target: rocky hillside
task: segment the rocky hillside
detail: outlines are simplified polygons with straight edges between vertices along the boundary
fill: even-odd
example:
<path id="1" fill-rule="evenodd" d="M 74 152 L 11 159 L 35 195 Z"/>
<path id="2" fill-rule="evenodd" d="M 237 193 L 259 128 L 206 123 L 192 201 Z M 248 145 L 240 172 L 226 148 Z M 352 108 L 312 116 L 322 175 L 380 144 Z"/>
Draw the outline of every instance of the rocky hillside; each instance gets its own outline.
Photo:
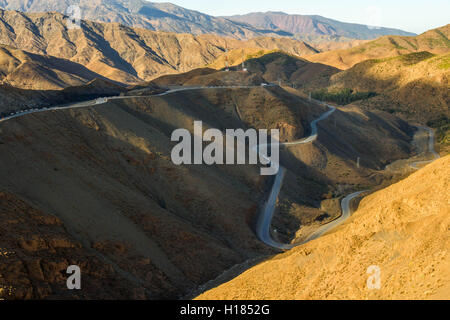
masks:
<path id="1" fill-rule="evenodd" d="M 436 54 L 442 54 L 450 52 L 450 24 L 440 28 L 434 29 L 417 36 L 384 36 L 378 39 L 363 44 L 350 49 L 326 52 L 307 57 L 308 60 L 333 66 L 340 69 L 347 69 L 362 61 L 370 59 L 379 59 L 417 52 L 426 51 Z"/>
<path id="2" fill-rule="evenodd" d="M 205 34 L 213 34 L 241 39 L 249 39 L 260 36 L 282 36 L 315 39 L 325 36 L 328 40 L 367 39 L 373 39 L 382 35 L 413 35 L 400 30 L 384 28 L 376 29 L 370 29 L 363 25 L 344 23 L 318 16 L 289 15 L 275 12 L 261 13 L 254 13 L 242 16 L 222 17 L 215 17 L 169 3 L 162 3 L 139 0 L 41 0 L 37 1 L 29 0 L 0 0 L 0 8 L 8 10 L 16 10 L 26 12 L 43 12 L 54 11 L 65 13 L 70 5 L 76 5 L 80 7 L 83 19 L 104 22 L 115 22 L 132 27 L 145 28 L 150 30 L 192 34 L 196 35 Z"/>
<path id="3" fill-rule="evenodd" d="M 449 93 L 450 69 L 450 54 L 442 55 L 435 55 L 428 52 L 419 52 L 391 58 L 367 60 L 331 77 L 331 85 L 330 90 L 344 88 L 351 88 L 357 91 L 375 91 L 380 95 L 364 103 L 367 105 L 382 108 L 383 103 L 386 111 L 394 111 L 401 112 L 412 118 L 428 121 L 436 118 L 443 114 L 450 116 L 450 97 Z"/>
<path id="4" fill-rule="evenodd" d="M 360 203 L 359 208 L 349 222 L 327 235 L 291 251 L 268 260 L 252 268 L 233 280 L 201 295 L 197 299 L 450 299 L 450 257 L 448 251 L 450 244 L 450 220 L 448 205 L 450 200 L 448 191 L 450 183 L 450 155 L 437 161 L 397 184 L 368 196 Z M 379 266 L 381 283 L 380 290 L 369 290 L 367 284 L 369 275 L 367 271 L 370 266 Z"/>
<path id="5" fill-rule="evenodd" d="M 222 168 L 198 166 L 175 166 L 170 159 L 171 147 L 170 136 L 174 128 L 184 127 L 192 129 L 193 120 L 204 119 L 210 126 L 231 128 L 240 124 L 233 114 L 218 108 L 215 112 L 210 112 L 211 104 L 194 104 L 201 96 L 176 95 L 164 98 L 146 98 L 112 102 L 100 107 L 40 113 L 1 123 L 0 149 L 10 150 L 1 159 L 3 177 L 14 176 L 14 181 L 2 180 L 0 189 L 20 198 L 35 209 L 57 217 L 76 246 L 80 245 L 80 254 L 94 253 L 94 257 L 103 257 L 112 275 L 105 274 L 105 281 L 116 282 L 112 286 L 127 286 L 122 277 L 113 278 L 114 273 L 122 274 L 149 299 L 174 298 L 215 277 L 224 270 L 241 261 L 268 252 L 254 236 L 250 226 L 264 185 L 256 168 Z M 15 288 L 7 298 L 21 298 L 24 291 L 33 291 L 33 298 L 54 297 L 64 285 L 60 277 L 53 280 L 52 275 L 43 271 L 44 277 L 37 279 L 35 273 L 24 272 L 5 278 L 3 273 L 17 265 L 36 258 L 35 251 L 44 252 L 58 247 L 48 245 L 36 246 L 22 252 L 13 241 L 3 244 L 10 254 L 0 279 L 1 286 L 9 285 Z M 27 233 L 24 241 L 50 241 L 52 229 L 35 230 L 32 222 L 24 221 L 23 227 L 34 231 Z M 40 268 L 49 263 L 60 275 L 71 260 L 61 260 L 57 254 L 49 255 Z M 97 297 L 117 298 L 106 289 L 99 288 Z M 49 285 L 48 291 L 37 291 L 43 281 Z M 12 238 L 16 229 L 10 227 L 12 221 L 5 224 Z M 122 298 L 131 298 L 129 291 L 116 292 Z M 82 264 L 88 275 L 92 270 Z M 91 272 L 103 273 L 102 267 Z"/>
<path id="6" fill-rule="evenodd" d="M 307 55 L 318 51 L 303 42 L 284 38 L 258 38 L 248 41 L 242 41 L 210 35 L 198 36 L 183 34 L 156 32 L 144 29 L 135 29 L 117 24 L 105 24 L 86 21 L 81 22 L 81 29 L 67 29 L 67 17 L 57 13 L 36 13 L 28 14 L 12 11 L 0 11 L 0 44 L 13 47 L 36 54 L 46 55 L 69 60 L 82 66 L 109 79 L 124 83 L 132 83 L 151 80 L 163 74 L 171 74 L 186 71 L 209 64 L 229 50 L 241 48 L 255 48 L 259 50 L 283 50 L 296 55 Z"/>
<path id="7" fill-rule="evenodd" d="M 319 63 L 312 63 L 309 61 L 282 51 L 262 51 L 235 50 L 224 56 L 222 56 L 211 64 L 210 67 L 218 69 L 224 68 L 226 64 L 226 56 L 228 56 L 228 61 L 229 65 L 232 70 L 241 70 L 243 60 L 246 67 L 250 73 L 259 75 L 267 81 L 278 84 L 281 80 L 281 85 L 299 88 L 314 88 L 328 86 L 330 77 L 340 71 L 339 69 Z"/>
<path id="8" fill-rule="evenodd" d="M 288 14 L 281 12 L 258 12 L 242 15 L 238 15 L 226 17 L 227 19 L 254 27 L 259 29 L 263 29 L 275 31 L 283 31 L 291 33 L 295 37 L 302 39 L 306 37 L 312 41 L 325 39 L 332 40 L 358 39 L 363 40 L 374 39 L 386 35 L 392 35 L 411 36 L 415 34 L 397 29 L 383 28 L 369 28 L 365 25 L 345 23 L 315 15 L 302 15 Z"/>
<path id="9" fill-rule="evenodd" d="M 68 60 L 45 55 L 35 54 L 10 47 L 0 45 L 0 83 L 24 89 L 47 90 L 57 89 L 84 84 L 95 79 L 105 78 L 99 74 L 91 71 L 85 67 L 77 63 Z"/>
<path id="10" fill-rule="evenodd" d="M 270 30 L 260 30 L 251 26 L 238 23 L 219 17 L 215 17 L 168 3 L 151 2 L 142 0 L 62 0 L 42 0 L 38 1 L 28 0 L 0 0 L 0 8 L 8 10 L 16 10 L 24 12 L 44 12 L 55 11 L 65 14 L 71 5 L 76 5 L 80 7 L 83 19 L 102 22 L 113 22 L 136 28 L 144 28 L 149 30 L 182 33 L 188 33 L 196 35 L 205 34 L 213 34 L 230 37 L 237 39 L 249 39 L 260 36 L 267 35 L 289 35 L 285 32 L 281 32 Z"/>
<path id="11" fill-rule="evenodd" d="M 123 86 L 100 79 L 96 79 L 82 85 L 70 87 L 61 90 L 33 90 L 21 89 L 4 84 L 0 86 L 0 117 L 19 110 L 26 110 L 32 108 L 39 108 L 65 104 L 94 99 L 99 97 L 112 96 L 116 96 L 130 91 Z M 154 88 L 156 92 L 160 92 L 161 88 Z M 146 89 L 152 89 L 150 87 Z"/>
<path id="12" fill-rule="evenodd" d="M 450 97 L 449 92 L 450 70 L 450 54 L 437 55 L 427 52 L 418 52 L 385 59 L 373 59 L 362 62 L 347 70 L 332 75 L 327 90 L 331 92 L 341 92 L 350 88 L 356 92 L 375 92 L 376 96 L 369 99 L 362 100 L 355 103 L 370 110 L 378 109 L 399 115 L 405 119 L 433 127 L 437 130 L 437 140 L 440 144 L 441 150 L 444 154 L 448 151 L 450 144 L 449 138 L 450 134 L 449 122 L 450 116 Z"/>
<path id="13" fill-rule="evenodd" d="M 10 208 L 3 213 L 7 218 L 0 225 L 8 240 L 2 247 L 8 256 L 1 268 L 0 287 L 13 288 L 2 293 L 5 298 L 81 298 L 64 292 L 64 277 L 60 276 L 68 265 L 90 257 L 82 268 L 93 281 L 93 286 L 108 280 L 108 286 L 98 288 L 98 295 L 87 290 L 84 297 L 99 298 L 175 298 L 190 292 L 234 265 L 255 257 L 275 253 L 257 240 L 253 230 L 254 222 L 271 180 L 260 176 L 258 166 L 175 166 L 169 158 L 173 144 L 169 139 L 174 128 L 186 128 L 192 132 L 193 120 L 203 120 L 205 127 L 224 128 L 280 128 L 283 140 L 290 141 L 308 135 L 310 122 L 326 110 L 278 87 L 256 87 L 251 89 L 199 90 L 163 96 L 114 100 L 97 107 L 54 111 L 33 114 L 0 123 L 1 175 L 0 189 L 7 199 L 18 199 L 20 206 L 37 213 L 29 218 Z M 297 155 L 295 150 L 282 151 L 282 160 L 291 171 L 286 193 L 294 209 L 291 216 L 285 209 L 278 223 L 281 229 L 297 230 L 300 225 L 308 225 L 328 212 L 320 207 L 322 195 L 337 188 L 336 182 L 341 179 L 354 184 L 362 181 L 376 183 L 370 177 L 384 162 L 407 157 L 410 152 L 408 128 L 391 116 L 376 116 L 351 110 L 338 114 L 337 125 L 343 136 L 337 141 L 326 134 L 317 149 L 312 147 L 306 155 L 326 152 L 320 163 L 310 163 L 308 159 Z M 327 178 L 322 172 L 350 166 L 355 150 L 365 150 L 365 156 L 374 158 L 364 163 L 361 171 L 345 169 L 345 176 Z M 370 133 L 375 143 L 368 149 L 365 139 L 348 139 L 345 131 L 351 123 L 355 126 L 365 126 L 363 137 Z M 72 255 L 63 256 L 67 247 L 76 248 Z M 335 132 L 333 120 L 323 125 Z M 39 223 L 47 214 L 53 218 L 50 222 Z M 305 211 L 309 214 L 300 220 L 295 215 Z M 197 73 L 197 81 L 202 80 L 202 73 Z M 6 276 L 10 269 L 20 270 Z M 187 75 L 187 82 L 196 79 Z M 323 171 L 323 163 L 329 163 Z M 329 213 L 330 218 L 338 212 Z"/>
<path id="14" fill-rule="evenodd" d="M 31 299 L 49 298 L 58 299 L 122 299 L 126 296 L 131 299 L 142 299 L 146 297 L 146 293 L 140 286 L 133 282 L 127 274 L 113 268 L 104 257 L 92 249 L 88 250 L 74 237 L 68 233 L 62 221 L 54 215 L 42 212 L 32 205 L 13 194 L 6 192 L 0 192 L 0 230 L 2 234 L 2 243 L 0 247 L 0 298 Z M 68 291 L 65 283 L 67 278 L 65 272 L 69 265 L 78 265 L 83 271 L 83 289 L 74 296 L 73 292 Z M 115 251 L 117 255 L 125 249 L 118 243 L 107 243 L 107 250 Z M 161 276 L 155 273 L 156 278 Z"/>

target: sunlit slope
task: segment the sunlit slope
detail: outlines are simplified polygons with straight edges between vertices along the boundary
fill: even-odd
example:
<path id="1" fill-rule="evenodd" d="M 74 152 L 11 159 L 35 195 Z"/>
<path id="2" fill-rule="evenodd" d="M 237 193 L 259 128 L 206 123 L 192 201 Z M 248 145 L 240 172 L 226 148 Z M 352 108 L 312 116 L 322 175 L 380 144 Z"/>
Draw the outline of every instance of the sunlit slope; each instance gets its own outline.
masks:
<path id="1" fill-rule="evenodd" d="M 295 55 L 309 55 L 318 51 L 303 42 L 285 38 L 258 38 L 247 41 L 241 41 L 209 34 L 197 36 L 190 34 L 181 34 L 151 31 L 146 29 L 133 28 L 115 23 L 99 23 L 88 21 L 81 21 L 79 29 L 67 29 L 67 16 L 54 12 L 25 14 L 20 12 L 0 10 L 0 43 L 6 45 L 37 54 L 44 54 L 66 59 L 82 65 L 90 70 L 110 79 L 121 82 L 132 83 L 151 80 L 161 75 L 184 72 L 210 64 L 222 55 L 228 50 L 244 48 L 251 48 L 261 50 L 284 50 Z"/>
<path id="2" fill-rule="evenodd" d="M 380 38 L 353 48 L 345 50 L 339 50 L 321 53 L 307 57 L 308 60 L 333 66 L 340 69 L 347 69 L 362 61 L 369 59 L 377 59 L 391 57 L 415 52 L 426 51 L 437 54 L 442 54 L 450 52 L 450 24 L 440 28 L 434 29 L 417 36 L 384 36 Z"/>
<path id="3" fill-rule="evenodd" d="M 449 299 L 450 257 L 448 251 L 450 244 L 450 211 L 449 207 L 450 167 L 450 155 L 431 164 L 403 181 L 371 195 L 364 199 L 351 220 L 336 231 L 317 240 L 271 259 L 247 271 L 235 279 L 198 297 L 198 299 L 424 299 L 428 298 Z M 379 266 L 381 271 L 381 290 L 369 290 L 366 285 L 369 275 L 365 273 L 370 266 Z"/>
<path id="4" fill-rule="evenodd" d="M 236 50 L 229 53 L 229 64 L 232 70 L 242 70 L 242 62 L 245 61 L 244 67 L 252 74 L 257 74 L 261 76 L 269 82 L 280 84 L 283 86 L 294 86 L 295 88 L 310 87 L 314 88 L 328 85 L 330 77 L 341 70 L 321 63 L 313 63 L 300 57 L 297 55 L 289 54 L 288 51 L 276 50 L 270 51 L 258 50 L 250 51 Z M 211 65 L 212 68 L 224 68 L 226 59 L 222 56 Z"/>
<path id="5" fill-rule="evenodd" d="M 352 88 L 356 91 L 375 91 L 378 96 L 364 103 L 370 106 L 374 106 L 387 110 L 393 110 L 402 112 L 409 116 L 413 116 L 427 121 L 435 118 L 443 114 L 450 117 L 450 101 L 449 90 L 450 68 L 450 54 L 440 55 L 435 55 L 428 52 L 418 52 L 391 58 L 367 60 L 331 77 L 330 84 L 330 89 Z"/>

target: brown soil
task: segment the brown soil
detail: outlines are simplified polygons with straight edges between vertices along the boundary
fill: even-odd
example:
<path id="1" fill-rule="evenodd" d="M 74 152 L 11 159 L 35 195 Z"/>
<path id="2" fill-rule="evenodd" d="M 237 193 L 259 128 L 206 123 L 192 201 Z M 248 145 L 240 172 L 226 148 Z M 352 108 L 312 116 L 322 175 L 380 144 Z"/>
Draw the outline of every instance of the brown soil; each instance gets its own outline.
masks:
<path id="1" fill-rule="evenodd" d="M 235 279 L 201 295 L 196 299 L 444 299 L 449 299 L 450 290 L 449 286 L 450 264 L 448 249 L 450 242 L 449 233 L 450 227 L 449 212 L 450 156 L 437 161 L 400 182 L 365 198 L 349 222 L 321 238 L 266 261 L 247 271 Z M 367 285 L 368 276 L 367 271 L 370 266 L 378 266 L 381 271 L 381 290 L 370 290 Z"/>
<path id="2" fill-rule="evenodd" d="M 170 135 L 175 128 L 186 128 L 192 130 L 193 120 L 203 120 L 205 128 L 283 128 L 283 139 L 291 141 L 309 134 L 309 122 L 326 110 L 280 88 L 258 88 L 249 89 L 201 90 L 164 96 L 116 101 L 92 108 L 55 111 L 29 115 L 2 123 L 0 139 L 2 190 L 22 199 L 36 209 L 58 218 L 73 241 L 81 244 L 80 253 L 104 257 L 103 263 L 113 266 L 112 270 L 122 276 L 111 283 L 111 287 L 138 288 L 148 298 L 174 298 L 188 293 L 235 265 L 254 258 L 275 253 L 256 238 L 252 229 L 259 207 L 266 195 L 271 180 L 260 177 L 258 166 L 174 166 L 170 159 L 171 148 Z M 322 195 L 334 184 L 315 168 L 308 169 L 295 154 L 285 151 L 282 156 L 284 164 L 299 178 L 291 184 L 289 198 L 309 215 L 301 224 L 320 219 Z M 353 148 L 367 144 L 358 138 L 353 145 L 345 141 L 335 142 L 336 135 L 323 129 L 328 127 L 324 121 L 320 140 L 327 152 L 339 155 L 334 165 L 337 169 L 347 166 L 345 158 L 352 159 Z M 378 125 L 365 128 L 376 137 L 382 134 L 392 138 L 388 144 L 407 146 L 407 129 L 393 126 L 397 120 L 389 116 L 374 122 Z M 369 124 L 368 115 L 348 112 L 340 116 L 346 127 L 350 122 Z M 408 147 L 394 147 L 390 153 L 385 153 L 383 160 L 407 157 Z M 281 230 L 299 226 L 298 221 L 284 216 Z M 376 147 L 369 152 L 380 152 L 387 142 L 374 140 Z M 17 252 L 17 243 L 11 242 L 4 251 Z M 11 279 L 10 286 L 20 288 L 19 276 Z M 52 288 L 46 297 L 58 296 L 60 291 Z M 120 291 L 120 297 L 130 298 L 129 291 Z M 26 222 L 22 228 L 34 230 L 34 226 Z M 105 290 L 97 296 L 112 297 Z M 373 159 L 369 166 L 375 166 L 381 161 Z M 34 290 L 32 285 L 28 285 L 25 291 Z M 378 132 L 380 125 L 389 127 Z M 55 286 L 62 287 L 61 278 Z"/>
<path id="3" fill-rule="evenodd" d="M 428 31 L 418 36 L 413 37 L 401 36 L 385 36 L 380 38 L 349 49 L 332 51 L 317 54 L 306 57 L 309 61 L 329 65 L 343 70 L 348 69 L 356 64 L 369 59 L 378 59 L 392 57 L 417 52 L 426 51 L 437 54 L 444 54 L 449 52 L 450 48 L 450 24 L 439 28 Z"/>

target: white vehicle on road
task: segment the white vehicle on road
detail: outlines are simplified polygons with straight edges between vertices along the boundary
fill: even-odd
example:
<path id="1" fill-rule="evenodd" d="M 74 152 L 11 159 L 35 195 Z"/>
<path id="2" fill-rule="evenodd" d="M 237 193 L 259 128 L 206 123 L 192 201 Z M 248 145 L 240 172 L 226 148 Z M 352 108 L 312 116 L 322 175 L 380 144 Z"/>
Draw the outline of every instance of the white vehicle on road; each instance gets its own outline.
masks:
<path id="1" fill-rule="evenodd" d="M 95 103 L 98 105 L 99 104 L 103 104 L 107 102 L 108 100 L 108 98 L 104 97 L 100 97 L 102 98 L 97 98 Z"/>

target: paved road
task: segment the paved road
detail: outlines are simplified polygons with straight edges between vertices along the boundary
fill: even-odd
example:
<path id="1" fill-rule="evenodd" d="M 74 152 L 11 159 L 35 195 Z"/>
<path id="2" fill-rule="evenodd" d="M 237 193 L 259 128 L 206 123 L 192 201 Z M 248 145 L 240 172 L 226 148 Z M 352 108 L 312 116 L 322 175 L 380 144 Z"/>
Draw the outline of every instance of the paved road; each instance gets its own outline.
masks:
<path id="1" fill-rule="evenodd" d="M 276 203 L 281 189 L 286 169 L 280 166 L 278 173 L 275 177 L 275 180 L 273 185 L 268 199 L 261 211 L 260 215 L 258 219 L 256 230 L 259 239 L 266 244 L 272 247 L 284 250 L 290 249 L 294 246 L 287 244 L 282 244 L 272 239 L 270 231 L 273 215 L 275 211 Z"/>
<path id="2" fill-rule="evenodd" d="M 303 244 L 319 238 L 331 230 L 337 227 L 350 217 L 351 217 L 351 213 L 350 204 L 353 199 L 368 191 L 361 191 L 352 194 L 343 199 L 341 204 L 342 212 L 342 216 L 338 219 L 328 224 L 323 226 L 317 230 L 307 238 Z M 430 163 L 441 157 L 434 149 L 434 141 L 435 137 L 434 132 L 431 128 L 425 127 L 419 127 L 429 132 L 428 152 L 434 156 L 434 160 L 428 161 L 423 161 L 412 163 L 411 166 L 415 169 L 419 169 L 418 165 Z"/>
<path id="3" fill-rule="evenodd" d="M 328 232 L 344 223 L 347 219 L 351 217 L 352 213 L 350 206 L 352 200 L 358 197 L 368 191 L 359 191 L 361 192 L 356 192 L 349 195 L 342 200 L 341 205 L 342 213 L 341 217 L 321 227 L 308 237 L 302 244 L 306 243 L 319 238 Z"/>
<path id="4" fill-rule="evenodd" d="M 190 87 L 173 89 L 162 93 L 148 96 L 118 96 L 99 98 L 94 100 L 90 100 L 76 103 L 57 106 L 46 107 L 39 109 L 35 108 L 31 108 L 23 111 L 14 112 L 9 115 L 5 117 L 0 119 L 0 122 L 2 122 L 30 114 L 34 113 L 45 112 L 55 110 L 59 110 L 90 107 L 107 103 L 110 100 L 119 100 L 139 98 L 145 98 L 152 97 L 165 96 L 173 93 L 185 91 L 221 89 L 247 88 L 257 88 L 262 86 L 228 86 L 206 87 Z"/>
<path id="5" fill-rule="evenodd" d="M 104 104 L 111 100 L 129 99 L 138 98 L 146 98 L 154 96 L 165 96 L 173 93 L 185 91 L 213 89 L 254 88 L 262 86 L 220 86 L 218 87 L 190 87 L 173 89 L 162 93 L 149 96 L 119 96 L 100 98 L 93 100 L 59 106 L 47 107 L 40 109 L 30 109 L 23 111 L 13 113 L 1 119 L 0 122 L 2 122 L 30 114 L 34 113 L 68 109 L 91 107 Z M 275 181 L 270 194 L 269 198 L 264 206 L 258 221 L 257 228 L 257 234 L 261 241 L 270 246 L 284 250 L 291 249 L 295 245 L 285 244 L 281 244 L 273 240 L 270 233 L 270 228 L 278 197 L 286 170 L 280 166 L 278 173 L 275 178 Z M 336 110 L 333 106 L 327 105 L 331 110 L 323 114 L 317 119 L 311 122 L 311 136 L 294 142 L 279 144 L 283 146 L 292 146 L 310 143 L 314 142 L 318 136 L 318 132 L 317 123 L 329 117 Z M 326 228 L 326 231 L 331 230 L 335 225 L 335 221 L 321 228 Z M 346 214 L 338 220 L 342 222 L 349 217 Z"/>
<path id="6" fill-rule="evenodd" d="M 110 98 L 100 98 L 101 100 L 97 99 L 95 100 L 91 100 L 77 103 L 65 105 L 49 107 L 45 107 L 40 109 L 34 108 L 29 109 L 24 111 L 14 112 L 9 115 L 5 117 L 0 119 L 0 122 L 4 122 L 12 119 L 35 113 L 46 112 L 54 110 L 59 110 L 79 108 L 84 108 L 102 104 L 106 103 Z"/>
<path id="7" fill-rule="evenodd" d="M 297 141 L 288 143 L 284 143 L 281 145 L 288 146 L 293 146 L 297 145 L 310 143 L 316 141 L 318 137 L 318 132 L 317 123 L 324 120 L 329 117 L 329 116 L 335 112 L 336 108 L 330 105 L 326 105 L 331 109 L 329 111 L 323 114 L 317 119 L 311 122 L 311 135 L 308 137 L 304 139 Z"/>
<path id="8" fill-rule="evenodd" d="M 291 249 L 297 245 L 287 244 L 282 244 L 274 240 L 271 235 L 270 229 L 272 220 L 275 210 L 278 197 L 281 189 L 284 176 L 286 172 L 285 168 L 284 168 L 278 164 L 279 168 L 278 174 L 277 174 L 268 199 L 264 205 L 259 216 L 256 228 L 256 232 L 259 239 L 266 244 L 272 247 L 284 250 Z M 311 135 L 308 137 L 297 141 L 286 143 L 281 143 L 280 146 L 292 146 L 312 143 L 318 139 L 318 128 L 317 126 L 318 122 L 323 121 L 336 111 L 336 108 L 330 105 L 327 105 L 330 110 L 323 114 L 318 118 L 311 122 Z"/>
<path id="9" fill-rule="evenodd" d="M 436 152 L 434 147 L 435 143 L 435 136 L 434 132 L 431 128 L 423 126 L 422 127 L 418 127 L 427 131 L 429 135 L 428 148 L 428 152 L 432 155 L 434 159 L 433 160 L 423 161 L 414 162 L 410 164 L 410 167 L 414 169 L 415 170 L 419 170 L 421 165 L 423 165 L 431 163 L 440 158 L 440 155 Z"/>

